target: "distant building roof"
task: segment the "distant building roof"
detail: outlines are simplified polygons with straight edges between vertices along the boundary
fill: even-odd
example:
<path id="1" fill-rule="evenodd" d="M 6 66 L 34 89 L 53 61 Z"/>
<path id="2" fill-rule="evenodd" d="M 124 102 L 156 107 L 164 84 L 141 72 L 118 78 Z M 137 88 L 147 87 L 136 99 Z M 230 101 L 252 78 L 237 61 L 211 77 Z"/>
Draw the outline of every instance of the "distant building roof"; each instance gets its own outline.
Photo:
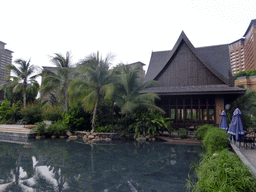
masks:
<path id="1" fill-rule="evenodd" d="M 253 20 L 252 19 L 244 35 L 242 36 L 245 37 L 246 36 L 252 26 L 252 25 L 256 25 L 256 19 Z"/>

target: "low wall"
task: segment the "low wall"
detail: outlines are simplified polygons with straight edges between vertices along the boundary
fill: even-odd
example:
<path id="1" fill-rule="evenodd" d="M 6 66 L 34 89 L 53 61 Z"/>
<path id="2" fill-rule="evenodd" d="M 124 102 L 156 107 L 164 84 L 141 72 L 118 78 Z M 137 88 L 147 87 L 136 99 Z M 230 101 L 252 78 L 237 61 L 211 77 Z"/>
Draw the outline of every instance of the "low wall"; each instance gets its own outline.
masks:
<path id="1" fill-rule="evenodd" d="M 114 133 L 103 133 L 93 132 L 95 133 L 87 132 L 79 131 L 75 131 L 74 134 L 79 137 L 81 138 L 85 136 L 86 135 L 92 135 L 96 137 L 97 135 L 100 138 L 106 139 L 107 138 L 114 140 L 119 140 L 122 138 L 118 135 L 120 134 Z"/>

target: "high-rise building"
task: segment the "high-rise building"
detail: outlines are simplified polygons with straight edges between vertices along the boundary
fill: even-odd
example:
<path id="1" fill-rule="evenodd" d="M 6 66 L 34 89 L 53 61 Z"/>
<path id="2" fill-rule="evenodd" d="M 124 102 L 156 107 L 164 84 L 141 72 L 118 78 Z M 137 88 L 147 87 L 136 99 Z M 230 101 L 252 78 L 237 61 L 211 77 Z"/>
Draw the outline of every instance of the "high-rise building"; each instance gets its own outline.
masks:
<path id="1" fill-rule="evenodd" d="M 6 80 L 5 76 L 10 75 L 10 71 L 5 70 L 5 66 L 10 63 L 12 63 L 12 54 L 13 52 L 7 49 L 5 49 L 5 46 L 7 44 L 1 41 L 0 42 L 0 85 L 1 85 L 5 83 L 7 79 Z M 4 99 L 4 92 L 2 91 L 0 91 L 0 104 Z"/>
<path id="2" fill-rule="evenodd" d="M 239 71 L 243 71 L 252 69 L 256 69 L 256 23 L 256 19 L 251 21 L 244 35 L 241 39 L 235 41 L 229 44 L 229 49 L 231 66 L 233 75 L 239 72 Z"/>
<path id="3" fill-rule="evenodd" d="M 245 70 L 256 69 L 256 34 L 256 19 L 254 20 L 252 20 L 243 37 L 244 37 L 244 43 L 245 61 Z"/>
<path id="4" fill-rule="evenodd" d="M 245 69 L 244 52 L 244 39 L 242 38 L 230 44 L 229 47 L 230 60 L 232 72 L 233 75 L 239 72 L 240 71 L 244 71 Z"/>
<path id="5" fill-rule="evenodd" d="M 1 41 L 0 42 L 0 84 L 2 84 L 7 81 L 6 80 L 5 76 L 10 75 L 10 71 L 5 70 L 5 66 L 10 63 L 12 63 L 12 54 L 13 52 L 7 49 L 5 49 L 5 46 L 7 44 Z"/>

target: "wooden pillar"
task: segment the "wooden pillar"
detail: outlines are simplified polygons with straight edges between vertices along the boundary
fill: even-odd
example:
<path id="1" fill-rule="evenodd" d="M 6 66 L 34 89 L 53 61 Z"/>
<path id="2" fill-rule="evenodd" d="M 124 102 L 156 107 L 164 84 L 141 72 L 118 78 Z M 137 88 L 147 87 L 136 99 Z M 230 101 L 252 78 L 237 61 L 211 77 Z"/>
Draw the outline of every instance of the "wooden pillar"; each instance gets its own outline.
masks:
<path id="1" fill-rule="evenodd" d="M 215 100 L 215 106 L 216 120 L 216 124 L 220 125 L 219 124 L 221 119 L 221 113 L 223 109 L 224 111 L 224 98 L 220 96 L 218 97 L 216 97 Z"/>

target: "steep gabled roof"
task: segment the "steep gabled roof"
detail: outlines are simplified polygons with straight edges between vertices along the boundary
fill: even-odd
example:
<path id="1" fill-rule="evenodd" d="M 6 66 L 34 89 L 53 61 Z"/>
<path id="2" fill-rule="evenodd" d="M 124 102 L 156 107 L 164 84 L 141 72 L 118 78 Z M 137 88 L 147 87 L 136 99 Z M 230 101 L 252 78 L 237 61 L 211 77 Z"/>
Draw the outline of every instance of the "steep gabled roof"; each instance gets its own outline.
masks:
<path id="1" fill-rule="evenodd" d="M 164 68 L 169 62 L 175 54 L 181 43 L 184 41 L 192 52 L 205 66 L 207 68 L 217 77 L 226 84 L 229 84 L 229 73 L 228 73 L 231 69 L 228 49 L 228 45 L 223 45 L 207 47 L 199 48 L 196 49 L 189 40 L 183 31 L 182 31 L 180 36 L 177 41 L 174 47 L 171 51 L 153 52 L 151 56 L 151 60 L 149 66 L 148 71 L 145 78 L 145 81 L 152 80 L 157 77 L 157 76 Z"/>

